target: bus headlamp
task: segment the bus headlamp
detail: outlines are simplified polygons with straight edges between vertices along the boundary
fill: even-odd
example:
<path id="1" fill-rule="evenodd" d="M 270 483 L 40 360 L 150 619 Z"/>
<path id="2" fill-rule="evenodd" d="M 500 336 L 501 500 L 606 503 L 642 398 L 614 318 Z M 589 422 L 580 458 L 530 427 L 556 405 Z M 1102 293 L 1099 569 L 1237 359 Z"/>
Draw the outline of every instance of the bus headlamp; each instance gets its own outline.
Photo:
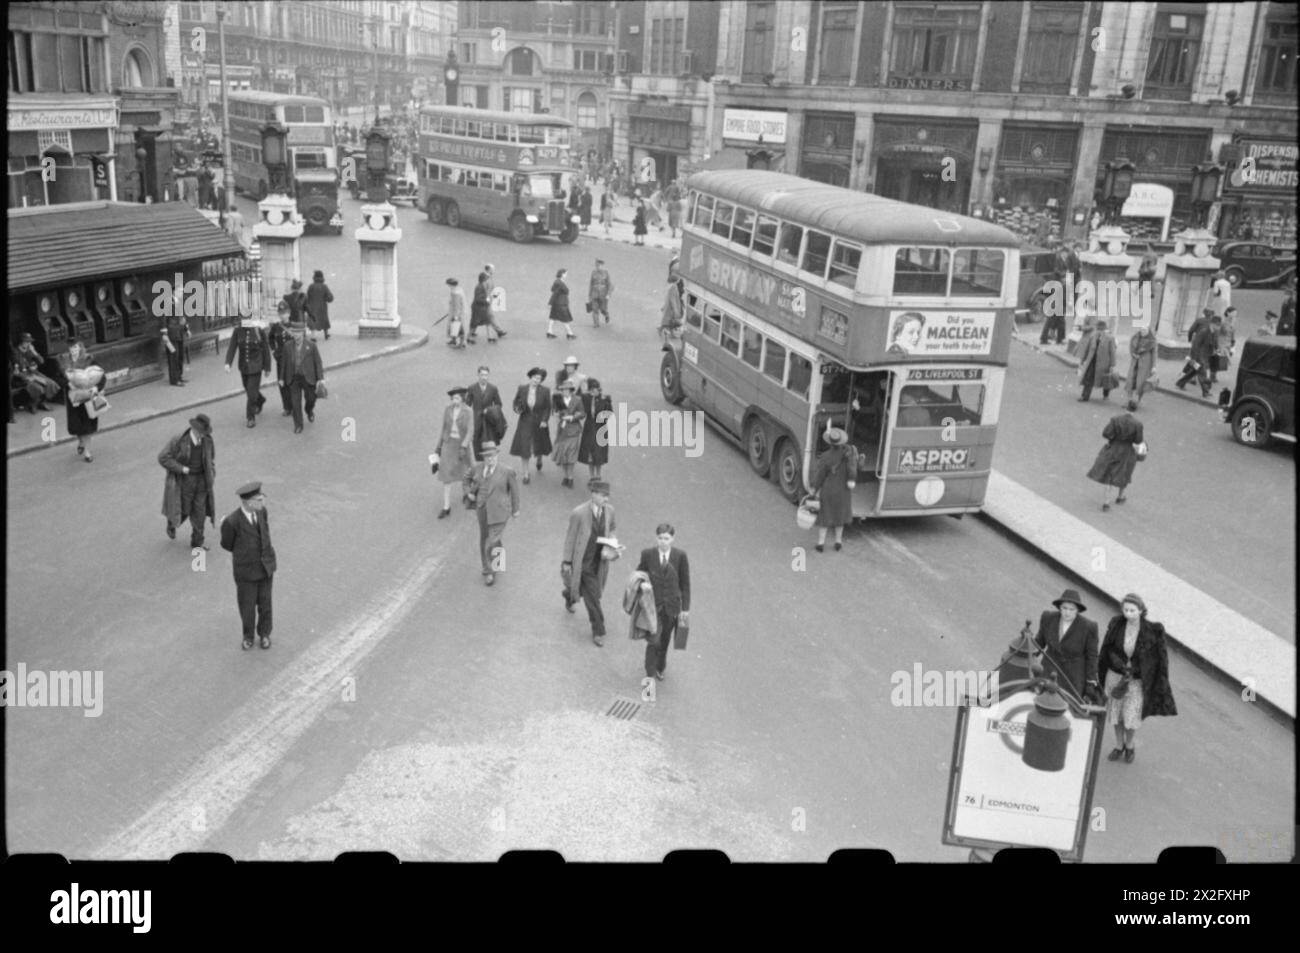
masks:
<path id="1" fill-rule="evenodd" d="M 538 216 L 530 214 L 525 216 L 526 221 L 531 224 L 537 224 L 539 220 Z"/>

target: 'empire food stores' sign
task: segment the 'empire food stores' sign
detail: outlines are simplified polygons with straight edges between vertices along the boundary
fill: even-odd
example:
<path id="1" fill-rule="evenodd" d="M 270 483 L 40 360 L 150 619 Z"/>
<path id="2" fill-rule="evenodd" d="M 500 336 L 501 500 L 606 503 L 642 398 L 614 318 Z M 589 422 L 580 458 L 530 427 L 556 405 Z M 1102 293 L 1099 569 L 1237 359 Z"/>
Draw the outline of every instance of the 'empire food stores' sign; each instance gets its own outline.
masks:
<path id="1" fill-rule="evenodd" d="M 785 145 L 787 117 L 786 112 L 765 111 L 725 108 L 724 114 L 723 138 L 736 141 L 758 142 L 761 137 L 765 145 Z"/>

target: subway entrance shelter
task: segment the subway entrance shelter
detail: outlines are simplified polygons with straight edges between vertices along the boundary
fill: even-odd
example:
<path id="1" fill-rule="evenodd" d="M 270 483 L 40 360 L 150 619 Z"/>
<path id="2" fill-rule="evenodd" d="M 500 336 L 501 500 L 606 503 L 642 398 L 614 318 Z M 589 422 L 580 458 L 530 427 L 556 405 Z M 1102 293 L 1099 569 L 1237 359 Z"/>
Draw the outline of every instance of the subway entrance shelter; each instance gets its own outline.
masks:
<path id="1" fill-rule="evenodd" d="M 37 348 L 51 366 L 74 337 L 82 341 L 106 373 L 109 392 L 162 377 L 161 320 L 155 307 L 155 284 L 164 280 L 170 289 L 180 274 L 186 282 L 211 278 L 216 262 L 232 274 L 244 272 L 245 252 L 238 242 L 186 203 L 140 204 L 94 201 L 8 210 L 7 267 L 8 312 L 6 333 L 11 344 L 17 344 L 23 332 L 31 332 Z M 217 327 L 237 319 L 206 314 L 189 318 L 192 335 L 215 336 Z M 45 369 L 57 374 L 57 365 Z"/>

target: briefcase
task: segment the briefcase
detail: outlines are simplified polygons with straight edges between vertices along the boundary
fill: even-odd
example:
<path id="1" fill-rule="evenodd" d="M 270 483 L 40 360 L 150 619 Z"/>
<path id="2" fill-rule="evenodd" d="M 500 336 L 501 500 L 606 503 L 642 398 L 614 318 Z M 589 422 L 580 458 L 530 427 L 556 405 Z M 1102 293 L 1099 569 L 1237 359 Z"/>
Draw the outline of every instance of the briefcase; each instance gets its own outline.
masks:
<path id="1" fill-rule="evenodd" d="M 687 642 L 689 635 L 689 626 L 679 623 L 675 629 L 673 637 L 673 648 L 679 650 L 684 650 L 687 646 Z"/>

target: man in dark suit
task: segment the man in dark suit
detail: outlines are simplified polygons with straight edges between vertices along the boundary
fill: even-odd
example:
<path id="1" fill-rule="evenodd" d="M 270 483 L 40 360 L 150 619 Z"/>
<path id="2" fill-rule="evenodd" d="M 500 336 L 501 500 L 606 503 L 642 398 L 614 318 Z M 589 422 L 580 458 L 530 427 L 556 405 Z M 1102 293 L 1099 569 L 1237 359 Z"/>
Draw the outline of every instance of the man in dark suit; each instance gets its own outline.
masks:
<path id="1" fill-rule="evenodd" d="M 268 340 L 277 371 L 276 377 L 281 398 L 283 416 L 290 416 L 292 412 L 290 401 L 290 388 L 283 383 L 282 367 L 285 346 L 292 340 L 289 322 L 289 305 L 282 300 L 277 304 L 277 318 L 268 331 Z"/>
<path id="2" fill-rule="evenodd" d="M 614 537 L 616 524 L 614 507 L 609 502 L 610 484 L 594 479 L 589 482 L 590 501 L 579 505 L 570 514 L 562 558 L 562 575 L 565 580 L 564 598 L 566 609 L 571 613 L 578 600 L 584 603 L 592 628 L 592 636 L 594 644 L 601 647 L 606 633 L 605 621 L 600 603 L 608 573 L 608 561 L 603 558 L 604 546 L 597 539 Z"/>
<path id="3" fill-rule="evenodd" d="M 251 320 L 245 320 L 232 334 L 225 361 L 225 372 L 230 372 L 236 353 L 246 396 L 246 425 L 250 428 L 255 427 L 255 415 L 261 412 L 266 399 L 260 392 L 261 377 L 272 372 L 271 351 L 267 334 Z"/>
<path id="4" fill-rule="evenodd" d="M 519 515 L 520 501 L 517 476 L 514 470 L 497 463 L 498 448 L 494 442 L 485 441 L 481 447 L 482 462 L 475 464 L 465 481 L 465 491 L 475 502 L 480 530 L 480 554 L 485 585 L 494 585 L 496 571 L 504 571 L 504 559 L 501 538 L 508 519 Z"/>
<path id="5" fill-rule="evenodd" d="M 276 567 L 276 556 L 272 545 L 267 515 L 260 481 L 243 485 L 237 492 L 242 501 L 241 506 L 225 518 L 221 526 L 221 547 L 232 553 L 232 564 L 243 635 L 242 649 L 252 649 L 255 629 L 262 649 L 271 648 L 272 616 L 272 580 Z"/>
<path id="6" fill-rule="evenodd" d="M 1099 632 L 1097 623 L 1081 616 L 1087 610 L 1076 590 L 1067 588 L 1059 599 L 1053 601 L 1056 611 L 1043 611 L 1035 641 L 1044 651 L 1043 676 L 1056 675 L 1059 686 L 1082 702 L 1092 700 L 1101 701 L 1098 677 Z"/>
<path id="7" fill-rule="evenodd" d="M 474 424 L 473 445 L 476 459 L 481 458 L 481 448 L 485 439 L 497 442 L 498 438 L 484 433 L 484 412 L 490 405 L 501 409 L 502 403 L 498 388 L 489 381 L 490 369 L 486 366 L 479 366 L 478 371 L 478 380 L 467 388 L 465 402 L 473 410 Z"/>
<path id="8" fill-rule="evenodd" d="M 307 420 L 314 421 L 314 409 L 316 402 L 316 384 L 324 379 L 323 363 L 314 341 L 307 337 L 305 324 L 290 324 L 291 338 L 283 344 L 280 371 L 280 384 L 289 389 L 289 400 L 294 422 L 294 433 L 303 432 L 303 404 L 305 396 Z"/>
<path id="9" fill-rule="evenodd" d="M 177 527 L 188 518 L 191 524 L 191 548 L 209 549 L 204 540 L 204 520 L 215 520 L 215 506 L 213 492 L 215 477 L 215 450 L 210 419 L 201 413 L 190 420 L 188 429 L 168 442 L 157 459 L 167 473 L 164 492 L 163 513 L 167 519 L 166 533 L 169 538 L 175 539 Z"/>
<path id="10" fill-rule="evenodd" d="M 662 523 L 656 529 L 657 547 L 642 550 L 637 570 L 647 573 L 652 585 L 659 628 L 658 640 L 647 640 L 644 664 L 648 682 L 651 677 L 661 680 L 665 677 L 667 650 L 677 626 L 689 627 L 690 589 L 689 563 L 685 552 L 672 546 L 676 531 L 670 524 Z"/>

